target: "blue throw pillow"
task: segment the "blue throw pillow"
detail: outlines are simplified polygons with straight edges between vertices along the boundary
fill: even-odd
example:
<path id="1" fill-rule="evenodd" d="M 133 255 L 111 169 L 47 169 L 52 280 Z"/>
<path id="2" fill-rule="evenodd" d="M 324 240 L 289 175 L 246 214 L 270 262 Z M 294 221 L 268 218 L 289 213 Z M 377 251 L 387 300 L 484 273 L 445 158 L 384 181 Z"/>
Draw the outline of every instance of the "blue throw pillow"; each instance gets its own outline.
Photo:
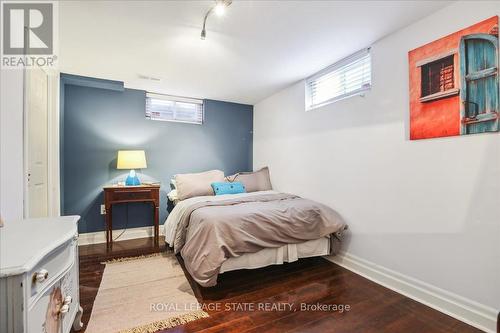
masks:
<path id="1" fill-rule="evenodd" d="M 245 186 L 240 182 L 215 182 L 211 184 L 215 194 L 216 195 L 232 194 L 245 193 L 246 191 Z"/>

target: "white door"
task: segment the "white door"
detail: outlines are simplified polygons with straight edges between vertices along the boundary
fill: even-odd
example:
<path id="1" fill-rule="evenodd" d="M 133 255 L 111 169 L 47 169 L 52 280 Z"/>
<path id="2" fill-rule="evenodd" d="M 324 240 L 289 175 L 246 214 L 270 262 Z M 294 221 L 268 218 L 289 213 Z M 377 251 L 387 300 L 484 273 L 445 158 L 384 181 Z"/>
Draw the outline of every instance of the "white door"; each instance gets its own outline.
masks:
<path id="1" fill-rule="evenodd" d="M 44 217 L 48 216 L 48 75 L 40 68 L 26 69 L 26 88 L 25 135 L 25 159 L 26 179 L 25 214 L 26 218 Z"/>

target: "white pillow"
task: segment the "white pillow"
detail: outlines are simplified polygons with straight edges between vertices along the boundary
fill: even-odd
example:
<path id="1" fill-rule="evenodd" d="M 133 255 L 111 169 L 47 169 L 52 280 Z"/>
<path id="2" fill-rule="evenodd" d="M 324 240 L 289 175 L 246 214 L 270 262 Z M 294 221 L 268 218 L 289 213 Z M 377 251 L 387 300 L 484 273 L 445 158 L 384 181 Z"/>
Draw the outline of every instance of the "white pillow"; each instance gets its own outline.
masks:
<path id="1" fill-rule="evenodd" d="M 178 195 L 177 190 L 173 189 L 175 190 L 171 190 L 167 195 L 168 197 L 171 201 L 178 200 Z"/>
<path id="2" fill-rule="evenodd" d="M 171 201 L 175 204 L 179 201 L 178 194 L 176 189 L 172 190 L 167 194 L 168 199 Z"/>

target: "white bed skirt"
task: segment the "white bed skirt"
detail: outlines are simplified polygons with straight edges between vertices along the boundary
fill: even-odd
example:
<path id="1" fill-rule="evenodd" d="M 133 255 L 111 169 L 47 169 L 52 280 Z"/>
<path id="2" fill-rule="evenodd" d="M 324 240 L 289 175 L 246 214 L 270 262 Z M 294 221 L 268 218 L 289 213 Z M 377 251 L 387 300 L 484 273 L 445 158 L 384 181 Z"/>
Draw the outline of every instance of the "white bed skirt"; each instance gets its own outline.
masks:
<path id="1" fill-rule="evenodd" d="M 242 269 L 252 269 L 259 268 L 275 264 L 282 264 L 285 262 L 293 262 L 301 258 L 328 255 L 329 251 L 330 242 L 327 236 L 319 239 L 307 241 L 302 243 L 294 244 L 290 244 L 277 248 L 267 248 L 254 253 L 249 253 L 236 257 L 230 258 L 223 263 L 221 268 L 220 273 Z"/>

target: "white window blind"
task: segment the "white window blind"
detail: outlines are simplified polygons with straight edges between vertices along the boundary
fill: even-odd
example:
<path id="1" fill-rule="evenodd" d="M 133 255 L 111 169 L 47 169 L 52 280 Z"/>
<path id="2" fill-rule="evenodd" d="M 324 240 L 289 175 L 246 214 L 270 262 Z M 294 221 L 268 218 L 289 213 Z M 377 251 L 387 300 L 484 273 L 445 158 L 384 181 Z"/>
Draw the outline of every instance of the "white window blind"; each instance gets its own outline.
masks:
<path id="1" fill-rule="evenodd" d="M 333 102 L 347 97 L 359 94 L 371 88 L 371 62 L 370 49 L 364 49 L 326 68 L 310 77 L 306 81 L 306 109 L 310 110 Z"/>
<path id="2" fill-rule="evenodd" d="M 146 118 L 153 120 L 169 121 L 189 123 L 199 124 L 203 124 L 203 102 L 202 100 L 158 94 L 150 93 L 146 93 Z"/>

